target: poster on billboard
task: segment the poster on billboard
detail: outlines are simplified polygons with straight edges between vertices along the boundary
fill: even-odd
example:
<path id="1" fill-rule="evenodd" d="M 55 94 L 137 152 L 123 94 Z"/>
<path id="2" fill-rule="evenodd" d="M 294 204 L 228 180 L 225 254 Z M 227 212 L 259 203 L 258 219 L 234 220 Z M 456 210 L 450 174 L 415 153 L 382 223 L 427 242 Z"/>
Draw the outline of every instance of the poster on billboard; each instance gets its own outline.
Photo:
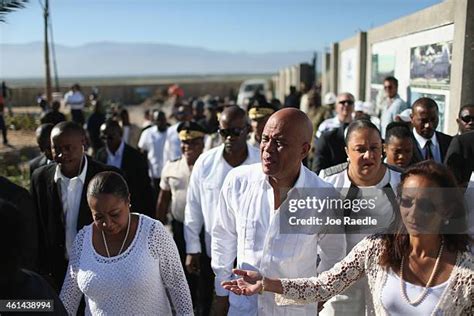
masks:
<path id="1" fill-rule="evenodd" d="M 377 54 L 372 54 L 372 68 L 371 66 L 372 75 L 371 73 L 372 84 L 383 84 L 384 79 L 389 76 L 394 76 L 395 72 L 395 55 Z"/>
<path id="2" fill-rule="evenodd" d="M 414 87 L 419 87 L 435 89 L 449 89 L 451 65 L 452 47 L 452 42 L 440 42 L 438 43 L 414 47 L 410 48 L 410 85 Z"/>
<path id="3" fill-rule="evenodd" d="M 357 48 L 349 48 L 351 49 L 344 50 L 341 54 L 341 69 L 339 79 L 339 91 L 343 91 L 348 92 L 355 94 L 356 90 L 357 60 Z"/>
<path id="4" fill-rule="evenodd" d="M 411 105 L 418 99 L 423 97 L 427 97 L 433 99 L 437 103 L 439 111 L 439 122 L 437 130 L 443 132 L 445 127 L 445 116 L 448 99 L 449 92 L 445 91 L 425 89 L 417 89 L 411 88 Z"/>

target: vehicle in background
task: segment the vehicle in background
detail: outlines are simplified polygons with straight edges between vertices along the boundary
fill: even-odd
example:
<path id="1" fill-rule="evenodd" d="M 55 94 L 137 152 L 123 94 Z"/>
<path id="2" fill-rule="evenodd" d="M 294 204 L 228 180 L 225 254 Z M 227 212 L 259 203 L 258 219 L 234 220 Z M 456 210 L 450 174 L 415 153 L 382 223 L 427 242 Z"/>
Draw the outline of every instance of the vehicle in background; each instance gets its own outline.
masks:
<path id="1" fill-rule="evenodd" d="M 265 79 L 250 79 L 252 80 L 247 80 L 242 83 L 240 87 L 237 99 L 237 105 L 246 110 L 248 106 L 249 101 L 254 95 L 258 91 L 267 98 L 267 100 L 271 100 L 272 96 L 269 81 Z"/>

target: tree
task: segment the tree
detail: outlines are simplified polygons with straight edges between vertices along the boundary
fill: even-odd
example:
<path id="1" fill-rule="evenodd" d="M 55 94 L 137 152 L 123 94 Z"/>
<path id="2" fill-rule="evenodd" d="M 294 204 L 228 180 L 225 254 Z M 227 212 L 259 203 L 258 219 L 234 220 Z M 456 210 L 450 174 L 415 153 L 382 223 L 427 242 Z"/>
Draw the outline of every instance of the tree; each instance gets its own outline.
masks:
<path id="1" fill-rule="evenodd" d="M 0 22 L 5 22 L 5 15 L 11 12 L 25 7 L 25 4 L 29 1 L 27 0 L 0 0 Z"/>

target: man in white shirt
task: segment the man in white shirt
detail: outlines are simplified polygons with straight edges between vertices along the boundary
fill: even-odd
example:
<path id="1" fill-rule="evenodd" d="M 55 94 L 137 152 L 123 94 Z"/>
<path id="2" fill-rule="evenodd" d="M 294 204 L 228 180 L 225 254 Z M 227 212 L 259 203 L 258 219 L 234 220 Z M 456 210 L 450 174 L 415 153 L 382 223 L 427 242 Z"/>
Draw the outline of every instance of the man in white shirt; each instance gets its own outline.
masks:
<path id="1" fill-rule="evenodd" d="M 192 110 L 191 106 L 187 105 L 180 105 L 177 110 L 175 114 L 176 120 L 177 118 L 177 123 L 173 125 L 168 128 L 167 133 L 166 141 L 164 146 L 163 159 L 163 163 L 166 163 L 168 161 L 173 161 L 180 158 L 181 154 L 181 145 L 177 129 L 180 123 L 192 120 Z"/>
<path id="2" fill-rule="evenodd" d="M 162 169 L 164 164 L 163 157 L 163 152 L 166 140 L 168 127 L 165 114 L 161 111 L 155 110 L 152 115 L 154 123 L 153 126 L 143 131 L 138 142 L 138 146 L 143 153 L 147 156 L 149 167 L 149 174 L 155 189 L 156 197 L 159 193 L 159 186 Z"/>
<path id="3" fill-rule="evenodd" d="M 449 146 L 451 142 L 452 137 L 441 132 L 436 131 L 439 121 L 439 114 L 438 107 L 435 101 L 429 98 L 423 97 L 415 101 L 412 107 L 411 122 L 413 127 L 414 143 L 414 149 L 413 162 L 417 162 L 431 159 L 438 163 L 443 163 Z"/>
<path id="4" fill-rule="evenodd" d="M 345 234 L 329 234 L 325 235 L 294 233 L 288 234 L 280 233 L 284 223 L 280 220 L 287 215 L 288 209 L 280 208 L 290 193 L 303 188 L 312 189 L 311 193 L 320 194 L 334 192 L 334 188 L 301 164 L 308 153 L 313 132 L 311 121 L 304 113 L 296 109 L 282 109 L 272 115 L 265 126 L 260 147 L 261 163 L 237 168 L 230 172 L 223 184 L 217 211 L 218 217 L 212 232 L 212 266 L 216 275 L 216 293 L 222 302 L 229 296 L 229 315 L 317 315 L 317 304 L 310 304 L 303 306 L 277 306 L 272 293 L 251 297 L 234 295 L 221 287 L 220 282 L 231 279 L 235 258 L 239 269 L 256 270 L 266 277 L 293 278 L 313 276 L 331 267 L 345 256 Z M 318 259 L 318 246 L 321 253 Z"/>
<path id="5" fill-rule="evenodd" d="M 246 143 L 249 127 L 246 112 L 238 106 L 229 106 L 221 114 L 219 122 L 220 126 L 219 133 L 223 139 L 223 144 L 202 154 L 195 163 L 191 176 L 187 196 L 187 204 L 185 209 L 184 228 L 187 254 L 186 267 L 189 273 L 197 273 L 200 269 L 201 284 L 206 283 L 207 289 L 203 287 L 199 294 L 209 296 L 209 302 L 212 302 L 213 282 L 213 274 L 210 266 L 211 248 L 211 231 L 216 218 L 216 208 L 220 190 L 226 176 L 231 169 L 241 165 L 253 164 L 259 161 L 258 149 Z M 203 225 L 206 249 L 202 250 L 199 236 Z M 206 310 L 203 314 L 209 314 L 210 306 Z"/>
<path id="6" fill-rule="evenodd" d="M 83 226 L 93 223 L 91 213 L 86 200 L 86 189 L 89 182 L 94 175 L 102 171 L 119 171 L 115 168 L 106 166 L 86 156 L 84 152 L 85 138 L 85 133 L 82 127 L 72 122 L 61 122 L 54 127 L 51 133 L 52 151 L 53 158 L 56 163 L 46 165 L 34 171 L 31 180 L 31 194 L 36 207 L 38 220 L 39 266 L 40 273 L 48 278 L 59 290 L 64 279 L 67 266 L 67 261 L 72 244 L 77 233 Z"/>
<path id="7" fill-rule="evenodd" d="M 377 105 L 377 109 L 380 113 L 380 121 L 382 138 L 385 138 L 386 127 L 387 127 L 389 123 L 395 121 L 396 116 L 408 108 L 407 104 L 401 98 L 398 94 L 398 81 L 394 76 L 390 76 L 385 78 L 383 83 L 384 91 L 384 95 Z"/>
<path id="8" fill-rule="evenodd" d="M 350 123 L 352 120 L 352 115 L 354 108 L 354 97 L 351 93 L 345 92 L 338 95 L 337 98 L 336 107 L 335 105 L 336 116 L 325 120 L 320 124 L 316 133 L 316 138 L 319 138 L 323 132 L 324 132 L 339 128 L 343 123 Z"/>
<path id="9" fill-rule="evenodd" d="M 83 111 L 85 104 L 85 98 L 80 88 L 79 84 L 76 83 L 72 86 L 70 91 L 67 92 L 64 96 L 64 103 L 66 106 L 70 106 L 71 110 L 72 120 L 78 124 L 83 126 L 85 122 L 85 117 L 84 119 Z"/>

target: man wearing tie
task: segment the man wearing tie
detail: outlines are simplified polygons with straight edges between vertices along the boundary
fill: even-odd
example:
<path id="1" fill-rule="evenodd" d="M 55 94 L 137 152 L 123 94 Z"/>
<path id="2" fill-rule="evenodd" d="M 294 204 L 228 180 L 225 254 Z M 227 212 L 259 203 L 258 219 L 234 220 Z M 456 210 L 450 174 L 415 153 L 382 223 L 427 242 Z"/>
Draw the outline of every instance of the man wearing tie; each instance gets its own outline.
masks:
<path id="1" fill-rule="evenodd" d="M 413 162 L 417 162 L 430 159 L 434 160 L 438 163 L 442 163 L 446 155 L 447 150 L 452 139 L 452 137 L 441 132 L 436 131 L 439 121 L 439 116 L 438 105 L 433 99 L 424 97 L 415 101 L 412 107 L 411 122 L 413 126 L 413 132 L 415 143 Z"/>

